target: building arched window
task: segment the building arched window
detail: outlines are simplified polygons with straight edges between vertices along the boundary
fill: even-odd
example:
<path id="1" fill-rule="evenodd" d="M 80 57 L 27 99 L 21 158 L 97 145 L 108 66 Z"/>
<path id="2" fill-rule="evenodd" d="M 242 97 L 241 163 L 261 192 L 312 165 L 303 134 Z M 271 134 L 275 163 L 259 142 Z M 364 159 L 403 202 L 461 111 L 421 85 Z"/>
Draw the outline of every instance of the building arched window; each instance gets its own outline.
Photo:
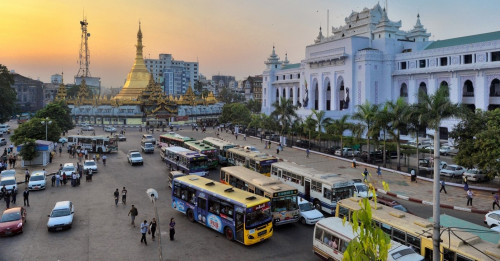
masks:
<path id="1" fill-rule="evenodd" d="M 314 106 L 315 110 L 318 110 L 319 108 L 318 98 L 319 96 L 318 84 L 316 81 L 314 89 L 314 97 L 315 101 Z"/>
<path id="2" fill-rule="evenodd" d="M 474 97 L 474 89 L 473 84 L 470 80 L 466 80 L 464 83 L 463 90 L 463 97 Z"/>
<path id="3" fill-rule="evenodd" d="M 408 89 L 406 83 L 402 83 L 400 89 L 400 97 L 408 97 Z"/>
<path id="4" fill-rule="evenodd" d="M 490 97 L 500 96 L 500 80 L 496 78 L 491 82 L 490 87 Z"/>
<path id="5" fill-rule="evenodd" d="M 326 110 L 328 111 L 332 109 L 331 106 L 331 85 L 329 79 L 328 80 L 328 81 L 326 89 Z"/>
<path id="6" fill-rule="evenodd" d="M 427 94 L 427 89 L 426 84 L 425 82 L 421 82 L 419 86 L 418 95 L 417 93 L 418 97 L 420 97 L 420 93 L 424 93 Z M 420 99 L 418 99 L 418 102 L 420 102 Z"/>

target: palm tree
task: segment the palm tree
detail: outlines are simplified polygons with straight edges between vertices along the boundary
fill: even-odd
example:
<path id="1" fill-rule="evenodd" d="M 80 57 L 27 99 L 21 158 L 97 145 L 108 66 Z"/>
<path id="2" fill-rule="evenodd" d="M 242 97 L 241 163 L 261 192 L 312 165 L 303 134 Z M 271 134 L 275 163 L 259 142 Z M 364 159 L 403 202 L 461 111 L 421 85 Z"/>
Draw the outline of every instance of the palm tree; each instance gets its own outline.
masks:
<path id="1" fill-rule="evenodd" d="M 272 104 L 274 108 L 274 110 L 271 115 L 277 118 L 277 120 L 281 127 L 280 134 L 280 136 L 283 136 L 284 132 L 288 128 L 292 121 L 292 119 L 297 117 L 296 111 L 297 107 L 293 105 L 293 101 L 290 99 L 286 99 L 285 97 L 281 97 L 279 102 L 277 101 Z"/>
<path id="2" fill-rule="evenodd" d="M 317 111 L 314 109 L 312 109 L 312 113 L 315 117 L 316 123 L 316 128 L 318 131 L 318 135 L 317 137 L 319 141 L 319 144 L 321 144 L 321 136 L 323 132 L 323 128 L 324 130 L 331 122 L 331 118 L 326 118 L 325 115 L 325 111 Z"/>
<path id="3" fill-rule="evenodd" d="M 340 147 L 342 150 L 343 146 L 343 134 L 346 130 L 351 129 L 352 129 L 352 124 L 347 122 L 349 115 L 343 115 L 340 119 L 336 120 L 334 120 L 325 128 L 327 129 L 327 133 L 340 136 Z"/>
<path id="4" fill-rule="evenodd" d="M 402 130 L 406 130 L 408 118 L 410 110 L 410 107 L 403 98 L 399 98 L 394 102 L 388 100 L 387 105 L 389 108 L 391 125 L 388 130 L 391 135 L 396 139 L 397 148 L 397 156 L 398 160 L 397 165 L 397 170 L 401 170 L 401 167 L 400 158 L 401 160 L 400 151 L 401 144 L 400 139 L 400 135 Z"/>
<path id="5" fill-rule="evenodd" d="M 375 126 L 374 128 L 379 131 L 382 130 L 383 134 L 383 166 L 386 167 L 386 135 L 389 130 L 391 127 L 391 115 L 389 107 L 387 103 L 386 103 L 381 110 L 378 111 L 375 118 Z"/>
<path id="6" fill-rule="evenodd" d="M 375 123 L 377 113 L 379 110 L 379 106 L 376 104 L 370 104 L 367 100 L 364 104 L 356 106 L 359 107 L 357 111 L 352 117 L 352 119 L 358 120 L 362 122 L 366 129 L 367 145 L 367 149 L 368 153 L 367 157 L 368 163 L 370 160 L 370 139 L 375 133 L 377 129 Z"/>
<path id="7" fill-rule="evenodd" d="M 316 120 L 313 118 L 313 114 L 310 115 L 305 118 L 303 126 L 305 134 L 306 133 L 308 133 L 309 139 L 308 137 L 309 143 L 309 144 L 308 148 L 311 149 L 310 143 L 311 137 L 311 132 L 315 131 L 317 124 Z"/>
<path id="8" fill-rule="evenodd" d="M 433 256 L 434 260 L 438 260 L 440 257 L 440 212 L 440 200 L 439 196 L 440 182 L 440 166 L 439 168 L 440 154 L 439 152 L 440 146 L 439 128 L 442 120 L 448 118 L 455 116 L 459 111 L 458 106 L 450 101 L 448 93 L 448 88 L 441 85 L 434 95 L 427 95 L 427 93 L 421 91 L 419 94 L 419 103 L 416 105 L 421 113 L 420 117 L 422 121 L 426 123 L 429 128 L 434 130 L 434 187 L 433 192 L 434 196 L 433 209 L 434 231 L 433 236 Z"/>

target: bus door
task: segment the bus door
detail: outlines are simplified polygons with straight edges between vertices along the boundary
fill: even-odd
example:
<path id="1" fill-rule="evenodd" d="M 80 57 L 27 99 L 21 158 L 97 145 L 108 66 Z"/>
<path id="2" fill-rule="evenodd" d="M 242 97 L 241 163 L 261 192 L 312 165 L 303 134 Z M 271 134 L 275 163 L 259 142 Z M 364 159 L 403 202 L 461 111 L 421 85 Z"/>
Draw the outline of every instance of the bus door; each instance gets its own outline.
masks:
<path id="1" fill-rule="evenodd" d="M 92 152 L 97 152 L 97 141 L 96 139 L 92 139 L 92 144 L 91 142 L 92 149 L 91 147 Z"/>
<path id="2" fill-rule="evenodd" d="M 235 208 L 235 226 L 236 236 L 235 240 L 239 242 L 244 242 L 244 214 L 240 208 Z"/>
<path id="3" fill-rule="evenodd" d="M 304 182 L 304 195 L 305 199 L 309 201 L 310 199 L 310 194 L 311 180 L 305 179 Z"/>
<path id="4" fill-rule="evenodd" d="M 202 224 L 207 225 L 207 217 L 206 219 L 207 213 L 207 201 L 205 198 L 199 197 L 198 196 L 197 212 L 195 216 L 195 220 Z"/>

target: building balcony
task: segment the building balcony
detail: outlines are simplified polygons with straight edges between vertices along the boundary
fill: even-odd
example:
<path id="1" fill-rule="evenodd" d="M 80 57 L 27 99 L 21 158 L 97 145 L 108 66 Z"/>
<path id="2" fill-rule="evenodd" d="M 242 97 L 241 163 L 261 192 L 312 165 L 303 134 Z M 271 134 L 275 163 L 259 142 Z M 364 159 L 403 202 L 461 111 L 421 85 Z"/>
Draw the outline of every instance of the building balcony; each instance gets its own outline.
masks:
<path id="1" fill-rule="evenodd" d="M 493 96 L 495 97 L 490 96 L 489 100 L 489 104 L 492 105 L 500 105 L 500 95 L 498 96 Z"/>
<path id="2" fill-rule="evenodd" d="M 463 97 L 474 97 L 474 92 L 464 92 L 463 95 Z"/>
<path id="3" fill-rule="evenodd" d="M 475 101 L 474 97 L 469 96 L 465 96 L 465 94 L 462 99 L 462 103 L 465 104 L 474 104 L 475 102 Z"/>

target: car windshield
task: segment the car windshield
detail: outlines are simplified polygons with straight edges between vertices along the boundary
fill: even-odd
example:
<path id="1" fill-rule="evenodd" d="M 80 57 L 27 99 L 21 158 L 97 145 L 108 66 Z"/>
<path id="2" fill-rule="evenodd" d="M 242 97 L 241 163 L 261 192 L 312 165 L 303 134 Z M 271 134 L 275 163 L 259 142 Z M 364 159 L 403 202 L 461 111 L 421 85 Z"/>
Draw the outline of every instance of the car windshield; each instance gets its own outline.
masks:
<path id="1" fill-rule="evenodd" d="M 53 210 L 51 216 L 52 217 L 59 217 L 66 216 L 70 215 L 70 210 L 68 209 L 56 209 L 58 210 Z"/>
<path id="2" fill-rule="evenodd" d="M 1 181 L 0 185 L 12 185 L 16 184 L 15 180 L 11 179 L 7 179 L 9 180 L 5 180 Z"/>
<path id="3" fill-rule="evenodd" d="M 32 181 L 37 181 L 44 180 L 44 176 L 40 175 L 36 175 L 38 176 L 33 176 L 29 179 Z"/>
<path id="4" fill-rule="evenodd" d="M 9 222 L 21 219 L 21 215 L 20 212 L 16 212 L 12 213 L 5 213 L 3 214 L 0 222 Z"/>
<path id="5" fill-rule="evenodd" d="M 85 162 L 85 164 L 83 165 L 88 166 L 95 166 L 96 164 L 96 163 L 92 161 L 93 162 Z"/>
<path id="6" fill-rule="evenodd" d="M 360 185 L 356 185 L 356 186 L 358 193 L 363 192 L 367 192 L 367 186 L 362 184 Z"/>
<path id="7" fill-rule="evenodd" d="M 146 139 L 150 139 L 154 138 L 150 135 L 148 135 L 143 137 Z"/>
<path id="8" fill-rule="evenodd" d="M 447 166 L 446 169 L 449 170 L 453 171 L 456 170 L 456 167 L 452 166 Z"/>
<path id="9" fill-rule="evenodd" d="M 252 210 L 252 212 L 246 214 L 246 220 L 245 224 L 246 229 L 250 229 L 258 226 L 267 222 L 270 222 L 272 217 L 271 212 L 269 207 L 268 207 L 258 210 Z"/>
<path id="10" fill-rule="evenodd" d="M 136 157 L 140 157 L 142 156 L 138 153 L 133 153 L 132 152 L 131 157 L 136 158 Z"/>
<path id="11" fill-rule="evenodd" d="M 305 212 L 310 211 L 315 209 L 312 203 L 308 202 L 309 203 L 301 204 L 299 205 L 300 209 L 301 212 Z"/>
<path id="12" fill-rule="evenodd" d="M 64 168 L 63 166 L 63 171 L 73 171 L 76 169 L 72 166 L 65 166 Z"/>

